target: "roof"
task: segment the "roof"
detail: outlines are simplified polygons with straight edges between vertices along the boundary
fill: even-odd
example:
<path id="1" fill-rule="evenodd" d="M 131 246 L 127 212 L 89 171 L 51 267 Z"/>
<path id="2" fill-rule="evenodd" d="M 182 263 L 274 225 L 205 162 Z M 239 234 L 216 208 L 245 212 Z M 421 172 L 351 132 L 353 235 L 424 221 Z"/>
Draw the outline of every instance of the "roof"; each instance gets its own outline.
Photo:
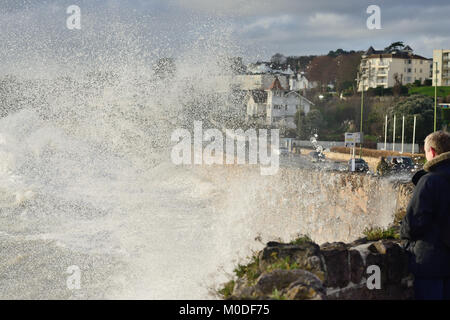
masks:
<path id="1" fill-rule="evenodd" d="M 386 50 L 376 50 L 371 46 L 365 53 L 365 57 L 366 55 L 368 59 L 373 58 L 396 58 L 407 59 L 411 59 L 432 60 L 419 55 L 413 54 L 413 50 L 410 46 L 406 45 L 403 49 L 390 52 Z"/>
<path id="2" fill-rule="evenodd" d="M 311 101 L 309 100 L 298 92 L 299 91 L 289 91 L 286 95 L 294 94 L 298 96 L 302 99 L 307 101 L 309 104 L 314 105 L 316 105 Z"/>
<path id="3" fill-rule="evenodd" d="M 285 90 L 281 85 L 280 81 L 279 81 L 278 77 L 275 77 L 275 79 L 271 85 L 269 86 L 268 90 L 280 90 L 284 91 Z"/>

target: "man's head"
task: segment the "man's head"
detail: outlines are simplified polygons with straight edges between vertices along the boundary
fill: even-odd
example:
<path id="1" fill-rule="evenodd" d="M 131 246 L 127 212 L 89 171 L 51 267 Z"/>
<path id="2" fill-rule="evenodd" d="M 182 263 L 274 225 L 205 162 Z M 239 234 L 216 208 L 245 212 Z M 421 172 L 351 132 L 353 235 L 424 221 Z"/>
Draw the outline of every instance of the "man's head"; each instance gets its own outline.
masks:
<path id="1" fill-rule="evenodd" d="M 438 131 L 433 133 L 432 133 L 426 137 L 425 142 L 425 152 L 427 161 L 429 161 L 441 154 L 450 151 L 450 133 L 443 131 Z"/>

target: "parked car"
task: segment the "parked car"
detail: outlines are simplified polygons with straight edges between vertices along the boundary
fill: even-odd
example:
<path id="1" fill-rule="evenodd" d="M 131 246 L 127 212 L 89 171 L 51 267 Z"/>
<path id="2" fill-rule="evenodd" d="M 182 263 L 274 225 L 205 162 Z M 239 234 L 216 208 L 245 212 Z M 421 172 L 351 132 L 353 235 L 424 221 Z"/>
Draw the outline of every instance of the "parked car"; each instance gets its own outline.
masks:
<path id="1" fill-rule="evenodd" d="M 352 171 L 352 160 L 356 161 L 355 162 L 355 171 L 360 172 L 365 172 L 369 170 L 369 166 L 367 162 L 364 159 L 360 158 L 356 158 L 354 159 L 350 159 L 348 163 L 348 171 Z"/>
<path id="2" fill-rule="evenodd" d="M 322 153 L 317 151 L 313 151 L 309 153 L 309 157 L 310 157 L 312 162 L 323 161 L 325 161 L 325 155 Z"/>
<path id="3" fill-rule="evenodd" d="M 390 156 L 386 158 L 386 160 L 389 166 L 389 169 L 394 172 L 399 171 L 414 171 L 418 168 L 417 167 L 414 163 L 412 158 L 411 157 L 401 156 Z"/>

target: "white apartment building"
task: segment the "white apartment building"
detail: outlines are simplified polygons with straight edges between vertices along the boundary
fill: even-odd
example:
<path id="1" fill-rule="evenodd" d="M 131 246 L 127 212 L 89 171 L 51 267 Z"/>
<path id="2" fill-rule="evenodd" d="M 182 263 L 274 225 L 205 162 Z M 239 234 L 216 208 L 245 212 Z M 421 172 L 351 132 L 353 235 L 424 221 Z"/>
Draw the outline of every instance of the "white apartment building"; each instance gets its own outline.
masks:
<path id="1" fill-rule="evenodd" d="M 433 86 L 437 85 L 438 86 L 450 86 L 450 49 L 442 49 L 438 50 L 434 50 L 433 53 Z"/>
<path id="2" fill-rule="evenodd" d="M 266 90 L 252 90 L 248 92 L 247 109 L 247 119 L 252 118 L 250 117 L 261 119 L 266 125 L 284 126 L 295 129 L 296 126 L 294 118 L 296 113 L 299 109 L 304 111 L 305 114 L 309 113 L 311 107 L 313 103 L 301 95 L 297 92 L 284 89 L 277 77 Z"/>
<path id="3" fill-rule="evenodd" d="M 418 80 L 423 84 L 426 79 L 431 79 L 432 73 L 432 60 L 412 53 L 414 52 L 408 45 L 404 48 L 390 52 L 375 50 L 371 46 L 362 57 L 359 73 L 358 84 L 358 91 L 366 90 L 378 87 L 391 88 L 398 82 L 403 85 L 411 84 Z"/>

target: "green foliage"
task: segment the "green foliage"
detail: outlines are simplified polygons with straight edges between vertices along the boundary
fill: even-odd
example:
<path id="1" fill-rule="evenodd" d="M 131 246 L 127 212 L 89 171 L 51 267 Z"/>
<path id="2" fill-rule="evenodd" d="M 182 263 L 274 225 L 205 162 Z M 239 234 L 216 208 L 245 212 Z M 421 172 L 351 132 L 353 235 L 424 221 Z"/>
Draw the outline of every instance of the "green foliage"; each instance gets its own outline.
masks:
<path id="1" fill-rule="evenodd" d="M 409 89 L 409 93 L 410 95 L 417 94 L 423 95 L 434 98 L 435 94 L 435 87 L 433 86 L 423 86 L 417 87 L 419 86 L 414 86 Z M 437 87 L 437 93 L 438 97 L 444 98 L 450 95 L 450 86 L 443 86 L 441 87 Z"/>
<path id="2" fill-rule="evenodd" d="M 270 298 L 276 300 L 286 300 L 286 298 L 279 290 L 275 288 L 272 293 L 269 297 Z"/>
<path id="3" fill-rule="evenodd" d="M 406 142 L 411 142 L 413 131 L 414 115 L 417 115 L 416 136 L 416 141 L 424 141 L 425 137 L 430 133 L 433 132 L 434 114 L 434 101 L 429 97 L 421 95 L 413 95 L 399 102 L 392 107 L 389 112 L 389 121 L 391 122 L 387 127 L 392 131 L 393 127 L 392 123 L 394 114 L 397 115 L 397 120 L 396 127 L 400 130 L 396 130 L 396 140 L 400 141 L 402 133 L 402 116 L 405 115 L 405 134 Z M 438 112 L 438 128 L 440 124 L 440 115 Z M 392 132 L 388 134 L 392 135 Z"/>
<path id="4" fill-rule="evenodd" d="M 375 88 L 369 88 L 368 93 L 369 96 L 392 96 L 393 94 L 393 89 L 391 88 L 384 88 L 383 86 L 379 86 Z M 402 90 L 405 91 L 405 90 L 406 89 Z"/>
<path id="5" fill-rule="evenodd" d="M 276 261 L 268 266 L 267 266 L 266 270 L 269 272 L 276 270 L 290 270 L 299 269 L 300 267 L 298 263 L 296 262 L 292 262 L 290 261 L 290 257 L 286 257 L 283 259 L 277 259 L 276 254 L 272 257 L 276 259 Z"/>
<path id="6" fill-rule="evenodd" d="M 255 281 L 260 275 L 261 273 L 259 269 L 259 259 L 257 255 L 258 254 L 254 254 L 249 264 L 245 265 L 238 264 L 237 268 L 233 269 L 237 277 L 240 278 L 246 277 L 249 282 L 251 283 Z"/>
<path id="7" fill-rule="evenodd" d="M 309 243 L 313 242 L 309 235 L 300 235 L 300 236 L 289 243 L 290 244 L 295 245 L 299 245 L 305 243 Z"/>
<path id="8" fill-rule="evenodd" d="M 390 52 L 392 52 L 396 50 L 403 49 L 405 46 L 403 42 L 403 41 L 392 42 L 387 48 L 386 46 L 385 51 Z"/>
<path id="9" fill-rule="evenodd" d="M 220 294 L 226 299 L 232 296 L 233 290 L 234 290 L 235 282 L 236 281 L 232 280 L 228 282 L 227 282 L 222 289 L 221 289 L 217 292 Z"/>
<path id="10" fill-rule="evenodd" d="M 323 116 L 321 112 L 317 109 L 313 109 L 305 116 L 304 111 L 297 111 L 295 115 L 295 122 L 297 126 L 297 137 L 301 139 L 308 139 L 311 135 L 316 133 L 320 133 L 322 128 L 325 126 L 325 121 Z"/>
<path id="11" fill-rule="evenodd" d="M 399 239 L 400 237 L 396 229 L 392 227 L 385 229 L 377 227 L 375 228 L 366 228 L 363 232 L 363 233 L 367 238 L 370 241 L 375 241 L 385 239 Z"/>

